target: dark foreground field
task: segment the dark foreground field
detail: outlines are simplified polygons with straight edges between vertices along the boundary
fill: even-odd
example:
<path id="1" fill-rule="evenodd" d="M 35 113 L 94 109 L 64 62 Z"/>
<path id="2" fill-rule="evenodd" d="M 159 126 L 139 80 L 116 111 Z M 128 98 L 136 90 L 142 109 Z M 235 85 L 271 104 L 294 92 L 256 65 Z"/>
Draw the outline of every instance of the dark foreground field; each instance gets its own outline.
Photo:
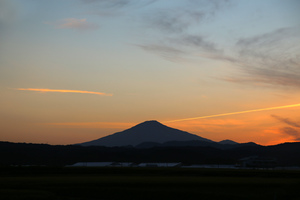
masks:
<path id="1" fill-rule="evenodd" d="M 223 200 L 228 199 L 232 200 L 251 199 L 277 200 L 300 199 L 299 191 L 300 185 L 300 171 L 244 170 L 202 169 L 164 168 L 59 168 L 37 167 L 10 167 L 8 168 L 1 168 L 0 177 L 0 199 L 13 200 L 21 200 L 25 199 L 36 200 L 56 200 L 82 200 L 137 199 L 150 200 L 157 199 L 219 199 Z"/>

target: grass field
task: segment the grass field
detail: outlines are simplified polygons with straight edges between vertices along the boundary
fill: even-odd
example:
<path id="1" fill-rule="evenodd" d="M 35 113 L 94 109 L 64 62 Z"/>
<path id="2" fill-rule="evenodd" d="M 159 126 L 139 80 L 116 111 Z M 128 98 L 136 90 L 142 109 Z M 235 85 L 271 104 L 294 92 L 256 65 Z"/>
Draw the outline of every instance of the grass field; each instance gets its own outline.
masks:
<path id="1" fill-rule="evenodd" d="M 0 199 L 21 200 L 29 199 L 34 200 L 44 199 L 73 200 L 92 200 L 97 199 L 101 200 L 118 199 L 142 199 L 146 200 L 155 199 L 228 199 L 232 200 L 237 199 L 251 199 L 277 200 L 300 199 L 298 190 L 300 187 L 300 171 L 239 170 L 210 169 L 152 168 L 79 168 L 75 169 L 59 168 L 22 168 L 3 168 L 0 177 Z"/>

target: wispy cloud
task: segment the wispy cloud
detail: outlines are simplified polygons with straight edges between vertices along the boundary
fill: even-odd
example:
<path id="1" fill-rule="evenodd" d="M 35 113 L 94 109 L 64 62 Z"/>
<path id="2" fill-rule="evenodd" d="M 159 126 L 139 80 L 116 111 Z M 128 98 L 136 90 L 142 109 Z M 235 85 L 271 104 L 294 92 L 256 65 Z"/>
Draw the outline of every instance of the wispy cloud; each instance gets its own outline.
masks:
<path id="1" fill-rule="evenodd" d="M 140 45 L 136 45 L 144 50 L 162 56 L 168 60 L 177 62 L 178 61 L 188 60 L 192 57 L 210 57 L 215 55 L 219 57 L 223 56 L 223 50 L 217 47 L 216 43 L 210 41 L 205 37 L 201 35 L 184 34 L 171 37 L 167 37 L 159 43 L 146 44 Z"/>
<path id="2" fill-rule="evenodd" d="M 147 52 L 161 56 L 165 59 L 174 62 L 191 61 L 189 60 L 197 61 L 204 57 L 212 60 L 229 62 L 235 70 L 235 74 L 231 74 L 221 78 L 223 80 L 241 84 L 255 85 L 280 88 L 300 88 L 300 27 L 283 27 L 246 37 L 234 36 L 230 46 L 217 41 L 210 35 L 205 34 L 206 25 L 209 25 L 222 17 L 222 13 L 227 11 L 239 3 L 235 1 L 227 0 L 188 0 L 171 4 L 165 5 L 162 0 L 145 0 L 141 1 L 129 0 L 80 0 L 84 4 L 93 6 L 91 14 L 97 13 L 102 16 L 107 15 L 113 16 L 117 13 L 130 13 L 130 16 L 140 23 L 139 25 L 146 31 L 147 37 L 146 41 L 135 42 L 136 46 Z M 59 24 L 56 28 L 62 28 L 73 27 L 82 27 L 71 20 L 67 22 Z M 137 12 L 136 6 L 144 7 L 149 6 L 144 12 Z M 138 17 L 134 15 L 138 13 Z"/>
<path id="3" fill-rule="evenodd" d="M 188 0 L 190 1 L 185 1 L 178 7 L 171 8 L 167 9 L 163 8 L 157 10 L 150 15 L 145 17 L 146 23 L 151 29 L 155 28 L 156 29 L 166 33 L 172 34 L 176 34 L 185 33 L 194 28 L 195 24 L 197 27 L 202 22 L 212 20 L 215 14 L 219 11 L 226 7 L 230 4 L 230 0 L 217 0 L 219 1 L 211 0 Z"/>
<path id="4" fill-rule="evenodd" d="M 148 51 L 159 52 L 163 54 L 184 54 L 184 51 L 183 51 L 179 49 L 177 49 L 173 47 L 165 45 L 158 45 L 152 44 L 154 45 L 136 45 L 143 49 Z"/>
<path id="5" fill-rule="evenodd" d="M 95 30 L 99 28 L 99 25 L 93 23 L 87 22 L 87 19 L 85 19 L 67 18 L 54 22 L 46 22 L 44 23 L 52 25 L 57 29 L 70 29 L 83 31 L 86 30 Z"/>
<path id="6" fill-rule="evenodd" d="M 192 55 L 199 55 L 205 53 L 211 55 L 221 55 L 223 54 L 223 50 L 219 48 L 218 47 L 216 43 L 211 41 L 206 37 L 202 35 L 198 34 L 199 35 L 188 34 L 184 34 L 184 35 L 174 38 L 170 38 L 169 40 L 169 44 L 176 44 L 177 48 L 179 49 L 183 49 L 187 54 Z"/>
<path id="7" fill-rule="evenodd" d="M 285 135 L 293 137 L 294 140 L 300 141 L 300 133 L 298 129 L 300 128 L 300 122 L 296 122 L 288 118 L 281 117 L 276 115 L 272 115 L 270 116 L 285 124 L 289 126 L 288 127 L 284 127 L 279 129 L 280 133 Z"/>
<path id="8" fill-rule="evenodd" d="M 300 122 L 296 123 L 298 122 L 292 121 L 292 120 L 288 118 L 284 118 L 276 115 L 271 115 L 271 116 L 279 121 L 291 126 L 298 128 L 300 128 Z"/>
<path id="9" fill-rule="evenodd" d="M 289 105 L 273 107 L 257 109 L 242 111 L 234 112 L 219 114 L 205 116 L 189 118 L 175 120 L 167 121 L 165 121 L 169 123 L 172 122 L 187 121 L 191 120 L 202 119 L 218 117 L 233 115 L 249 113 L 256 112 L 272 110 L 281 109 L 291 108 L 295 107 L 299 107 L 300 105 L 300 104 L 291 104 L 293 105 Z"/>
<path id="10" fill-rule="evenodd" d="M 242 72 L 239 77 L 233 78 L 236 82 L 261 83 L 268 85 L 289 86 L 300 88 L 300 27 L 290 27 L 288 28 L 282 28 L 263 34 L 258 35 L 251 37 L 239 39 L 236 44 L 237 53 L 238 53 L 237 59 L 239 60 L 239 66 Z"/>
<path id="11" fill-rule="evenodd" d="M 173 41 L 176 42 L 181 45 L 195 48 L 204 50 L 210 52 L 217 52 L 221 51 L 216 47 L 216 44 L 208 40 L 206 40 L 206 38 L 200 35 L 186 35 L 182 37 L 180 37 L 176 40 Z"/>
<path id="12" fill-rule="evenodd" d="M 178 49 L 175 47 L 163 44 L 146 44 L 144 45 L 135 45 L 137 46 L 144 50 L 158 55 L 163 57 L 164 58 L 173 62 L 183 61 L 184 59 L 184 55 L 186 55 L 186 52 L 180 49 Z"/>
<path id="13" fill-rule="evenodd" d="M 190 12 L 186 11 L 181 11 L 179 12 L 175 10 L 162 10 L 158 11 L 154 14 L 148 17 L 147 18 L 147 25 L 152 28 L 154 28 L 160 31 L 171 34 L 181 33 L 185 31 L 197 20 L 193 18 L 193 17 Z"/>
<path id="14" fill-rule="evenodd" d="M 280 128 L 280 133 L 284 134 L 285 135 L 291 136 L 295 139 L 293 140 L 300 141 L 300 132 L 294 128 L 290 127 L 283 127 L 285 128 Z"/>
<path id="15" fill-rule="evenodd" d="M 43 92 L 43 93 L 50 92 L 67 93 L 76 93 L 89 94 L 93 94 L 105 96 L 113 96 L 113 94 L 104 93 L 100 92 L 89 91 L 75 90 L 67 90 L 53 89 L 37 88 L 17 88 L 16 90 L 26 91 Z"/>
<path id="16" fill-rule="evenodd" d="M 130 11 L 130 16 L 136 19 L 144 30 L 147 30 L 148 43 L 138 42 L 136 46 L 141 48 L 141 49 L 161 56 L 168 60 L 175 62 L 185 60 L 192 55 L 196 55 L 197 53 L 214 52 L 211 54 L 221 53 L 222 51 L 215 42 L 210 41 L 209 38 L 198 32 L 198 28 L 204 23 L 210 22 L 214 19 L 216 14 L 231 5 L 231 0 L 189 0 L 178 3 L 170 4 L 166 7 L 162 0 L 144 0 L 140 1 L 130 0 L 82 0 L 80 1 L 86 5 L 93 5 L 91 14 L 106 15 L 114 16 L 113 13 L 125 13 Z M 137 12 L 139 16 L 135 16 L 136 12 L 130 8 L 137 7 L 135 6 L 143 7 L 150 6 L 143 13 Z M 156 4 L 152 7 L 149 5 Z"/>
<path id="17" fill-rule="evenodd" d="M 161 53 L 161 49 L 172 49 L 172 51 L 168 51 L 168 60 L 172 57 L 176 58 L 180 57 L 197 56 L 231 63 L 238 71 L 234 74 L 221 78 L 224 80 L 237 83 L 264 86 L 276 86 L 294 88 L 300 88 L 300 36 L 300 28 L 293 27 L 295 28 L 283 28 L 272 31 L 271 32 L 246 38 L 239 39 L 231 50 L 231 55 L 226 55 L 224 50 L 215 42 L 209 40 L 209 38 L 205 37 L 200 34 L 196 35 L 186 33 L 178 35 L 165 37 L 165 39 L 159 44 L 150 44 L 140 45 L 145 51 Z M 158 45 L 161 48 L 151 48 Z"/>
<path id="18" fill-rule="evenodd" d="M 132 5 L 136 5 L 145 6 L 153 3 L 158 0 L 145 0 L 141 1 L 131 0 L 82 0 L 80 1 L 86 4 L 96 4 L 106 8 L 116 8 L 121 9 L 119 8 L 127 7 Z"/>
<path id="19" fill-rule="evenodd" d="M 86 10 L 85 14 L 97 16 L 101 17 L 100 21 L 104 18 L 108 19 L 109 18 L 114 18 L 121 17 L 123 18 L 129 16 L 133 17 L 134 16 L 134 12 L 146 7 L 154 3 L 159 0 L 142 0 L 138 1 L 134 0 L 80 0 L 82 4 L 82 6 L 87 7 L 87 12 Z M 132 20 L 133 18 L 129 19 Z"/>
<path id="20" fill-rule="evenodd" d="M 162 49 L 172 49 L 172 51 L 168 51 L 168 56 L 163 55 L 164 58 L 173 61 L 188 60 L 192 57 L 196 58 L 200 56 L 194 56 L 197 55 L 206 53 L 213 54 L 222 54 L 223 50 L 220 49 L 216 43 L 212 41 L 204 34 L 199 31 L 199 27 L 214 20 L 216 13 L 224 9 L 230 5 L 230 1 L 223 0 L 219 1 L 199 0 L 200 1 L 190 0 L 188 1 L 181 2 L 180 6 L 177 4 L 168 8 L 161 7 L 163 8 L 156 9 L 152 12 L 145 15 L 143 19 L 144 27 L 148 29 L 149 38 L 152 38 L 151 34 L 155 35 L 153 41 L 139 45 L 143 50 L 160 55 Z M 152 48 L 158 46 L 161 48 Z M 182 52 L 179 55 L 178 52 Z"/>

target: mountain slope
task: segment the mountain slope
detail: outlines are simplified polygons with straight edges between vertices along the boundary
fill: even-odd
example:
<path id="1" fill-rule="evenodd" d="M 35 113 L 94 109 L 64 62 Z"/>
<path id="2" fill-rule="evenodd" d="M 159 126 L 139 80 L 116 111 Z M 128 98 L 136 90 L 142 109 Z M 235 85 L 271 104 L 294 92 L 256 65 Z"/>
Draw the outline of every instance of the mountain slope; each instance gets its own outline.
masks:
<path id="1" fill-rule="evenodd" d="M 229 145 L 233 145 L 240 144 L 236 142 L 231 140 L 225 139 L 227 140 L 223 140 L 217 143 L 222 144 Z"/>
<path id="2" fill-rule="evenodd" d="M 182 141 L 195 140 L 199 140 L 207 142 L 214 142 L 212 141 L 193 134 L 166 126 L 156 121 L 146 121 L 133 127 L 128 129 L 121 132 L 118 132 L 114 134 L 103 137 L 99 139 L 87 142 L 86 142 L 79 145 L 86 146 L 123 146 L 132 145 L 134 146 L 144 142 L 154 142 L 161 143 L 169 141 Z"/>

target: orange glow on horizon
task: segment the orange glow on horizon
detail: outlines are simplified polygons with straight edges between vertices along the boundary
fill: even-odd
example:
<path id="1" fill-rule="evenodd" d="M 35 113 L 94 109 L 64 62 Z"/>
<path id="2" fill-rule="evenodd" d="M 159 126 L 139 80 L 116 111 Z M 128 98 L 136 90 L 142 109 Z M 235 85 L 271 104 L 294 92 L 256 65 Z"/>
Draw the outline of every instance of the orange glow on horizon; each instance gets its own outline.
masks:
<path id="1" fill-rule="evenodd" d="M 68 122 L 64 123 L 46 123 L 44 124 L 59 126 L 71 127 L 78 128 L 88 128 L 111 129 L 115 129 L 130 128 L 130 127 L 135 125 L 135 123 L 117 122 Z"/>
<path id="2" fill-rule="evenodd" d="M 247 113 L 263 111 L 279 109 L 289 108 L 294 107 L 299 107 L 300 105 L 300 104 L 291 104 L 293 105 L 289 105 L 274 107 L 258 109 L 243 111 L 227 113 L 212 115 L 198 117 L 190 118 L 181 119 L 175 120 L 166 121 L 163 123 L 169 123 L 183 121 L 193 120 L 197 119 L 201 119 L 217 117 L 233 115 Z"/>
<path id="3" fill-rule="evenodd" d="M 227 139 L 235 141 L 240 143 L 253 142 L 262 145 L 274 145 L 287 142 L 300 142 L 297 140 L 298 136 L 290 135 L 281 131 L 282 128 L 289 125 L 282 122 L 280 122 L 272 116 L 273 112 L 271 108 L 271 111 L 260 114 L 254 112 L 243 115 L 236 116 L 236 115 L 227 116 L 216 118 L 218 117 L 212 118 L 203 119 L 205 118 L 199 119 L 178 121 L 171 124 L 165 123 L 166 125 L 198 135 L 202 137 L 210 139 L 214 141 L 219 141 Z M 296 120 L 299 112 L 300 106 L 289 109 L 283 109 L 275 111 L 277 115 L 282 116 L 289 116 L 288 118 Z M 300 130 L 295 127 L 296 131 Z M 290 107 L 291 105 L 286 106 Z"/>
<path id="4" fill-rule="evenodd" d="M 68 93 L 74 93 L 91 94 L 95 94 L 105 96 L 113 96 L 113 94 L 109 94 L 100 92 L 87 91 L 77 90 L 64 90 L 54 89 L 38 88 L 17 88 L 16 90 L 28 91 L 45 92 L 51 92 Z"/>

